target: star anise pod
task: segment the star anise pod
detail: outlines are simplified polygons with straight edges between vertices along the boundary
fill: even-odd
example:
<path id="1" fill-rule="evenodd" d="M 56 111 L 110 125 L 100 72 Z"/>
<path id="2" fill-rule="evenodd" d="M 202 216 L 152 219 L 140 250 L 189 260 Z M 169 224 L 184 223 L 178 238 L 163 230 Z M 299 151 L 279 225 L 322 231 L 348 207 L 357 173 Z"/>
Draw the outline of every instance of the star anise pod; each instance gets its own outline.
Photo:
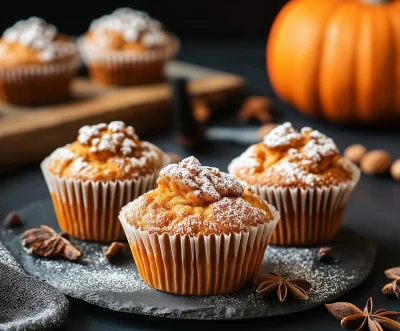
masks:
<path id="1" fill-rule="evenodd" d="M 73 261 L 78 261 L 82 253 L 65 238 L 58 234 L 50 227 L 45 225 L 41 225 L 41 227 L 32 229 L 25 231 L 22 235 L 22 239 L 21 244 L 29 249 L 26 251 L 30 254 L 34 254 L 43 257 L 62 257 L 68 260 Z"/>
<path id="2" fill-rule="evenodd" d="M 388 284 L 383 287 L 382 291 L 384 295 L 388 295 L 395 294 L 400 300 L 400 267 L 394 267 L 396 268 L 392 268 L 385 271 L 385 275 L 390 279 L 394 281 Z"/>
<path id="3" fill-rule="evenodd" d="M 400 323 L 396 321 L 400 314 L 399 312 L 393 312 L 382 309 L 373 312 L 373 301 L 370 297 L 364 310 L 362 311 L 351 303 L 343 302 L 339 302 L 325 305 L 329 312 L 335 316 L 341 323 L 342 327 L 348 330 L 353 330 L 360 331 L 364 330 L 377 331 L 400 331 Z"/>
<path id="4" fill-rule="evenodd" d="M 392 268 L 385 271 L 385 275 L 388 276 L 386 277 L 393 280 L 400 279 L 400 267 L 394 267 L 396 268 Z"/>
<path id="5" fill-rule="evenodd" d="M 290 297 L 297 301 L 306 301 L 309 297 L 306 291 L 310 290 L 312 286 L 309 282 L 303 279 L 286 279 L 282 278 L 279 274 L 273 273 L 268 273 L 255 282 L 258 287 L 256 293 L 262 296 L 269 296 L 276 295 L 280 303 L 285 302 L 288 297 Z"/>

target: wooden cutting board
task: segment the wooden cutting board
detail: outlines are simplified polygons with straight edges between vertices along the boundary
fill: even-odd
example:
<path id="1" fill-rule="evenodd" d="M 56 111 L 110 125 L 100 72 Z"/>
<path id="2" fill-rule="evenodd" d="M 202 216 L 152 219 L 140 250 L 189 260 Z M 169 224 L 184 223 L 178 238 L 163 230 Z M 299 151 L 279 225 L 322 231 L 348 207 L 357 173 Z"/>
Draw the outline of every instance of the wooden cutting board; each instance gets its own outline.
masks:
<path id="1" fill-rule="evenodd" d="M 41 160 L 56 148 L 76 140 L 78 129 L 84 125 L 121 120 L 134 126 L 140 135 L 156 132 L 170 123 L 170 115 L 169 108 L 172 96 L 171 87 L 166 83 L 162 83 L 137 87 L 109 87 L 93 84 L 86 78 L 76 78 L 72 85 L 72 97 L 67 103 L 30 107 L 0 104 L 0 170 L 6 169 Z M 189 91 L 192 97 L 203 97 L 212 109 L 217 109 L 227 104 L 239 94 L 244 94 L 246 83 L 244 78 L 232 74 L 182 62 L 174 61 L 167 66 L 167 77 L 184 77 L 189 79 Z"/>

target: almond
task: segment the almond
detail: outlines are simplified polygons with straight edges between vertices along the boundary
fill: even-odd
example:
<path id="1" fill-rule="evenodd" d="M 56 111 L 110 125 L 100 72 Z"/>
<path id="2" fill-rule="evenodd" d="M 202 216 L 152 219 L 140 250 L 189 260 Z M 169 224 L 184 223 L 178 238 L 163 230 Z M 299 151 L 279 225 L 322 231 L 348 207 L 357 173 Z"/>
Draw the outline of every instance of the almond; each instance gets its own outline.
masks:
<path id="1" fill-rule="evenodd" d="M 360 144 L 353 144 L 346 148 L 344 152 L 344 156 L 356 164 L 359 165 L 361 160 L 363 157 L 367 152 L 367 151 L 366 147 Z"/>
<path id="2" fill-rule="evenodd" d="M 368 175 L 380 175 L 386 173 L 389 169 L 392 163 L 392 159 L 389 153 L 383 150 L 374 150 L 365 154 L 363 158 L 361 159 L 360 166 L 363 172 Z"/>
<path id="3" fill-rule="evenodd" d="M 400 181 L 400 159 L 397 159 L 392 165 L 390 171 L 391 169 L 391 174 L 394 180 L 395 179 L 396 181 Z"/>
<path id="4" fill-rule="evenodd" d="M 269 123 L 261 126 L 258 131 L 258 136 L 261 142 L 262 139 L 263 141 L 264 136 L 268 134 L 280 124 L 278 124 Z"/>

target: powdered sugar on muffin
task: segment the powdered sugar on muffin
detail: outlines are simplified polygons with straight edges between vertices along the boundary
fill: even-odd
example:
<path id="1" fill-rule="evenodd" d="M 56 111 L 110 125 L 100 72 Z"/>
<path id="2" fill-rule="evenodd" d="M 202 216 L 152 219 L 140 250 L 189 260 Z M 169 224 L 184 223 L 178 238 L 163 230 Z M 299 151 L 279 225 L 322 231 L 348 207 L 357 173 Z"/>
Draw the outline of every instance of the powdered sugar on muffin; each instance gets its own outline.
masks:
<path id="1" fill-rule="evenodd" d="M 244 153 L 230 164 L 229 169 L 230 173 L 252 185 L 256 184 L 274 186 L 308 187 L 336 185 L 341 182 L 351 180 L 352 176 L 351 163 L 340 156 L 339 151 L 333 140 L 320 132 L 307 127 L 298 132 L 290 123 L 284 123 L 273 130 L 263 138 L 263 142 L 252 146 Z"/>
<path id="2" fill-rule="evenodd" d="M 13 26 L 4 31 L 2 38 L 5 43 L 1 43 L 1 55 L 4 56 L 8 54 L 11 50 L 9 49 L 11 45 L 16 43 L 27 47 L 37 52 L 39 60 L 43 62 L 49 62 L 61 57 L 75 54 L 77 52 L 76 48 L 72 42 L 69 42 L 57 40 L 58 33 L 56 27 L 47 23 L 42 19 L 36 17 L 32 17 L 28 19 L 19 21 Z"/>
<path id="3" fill-rule="evenodd" d="M 113 37 L 111 32 L 118 32 L 122 37 L 123 41 L 128 43 L 139 42 L 148 47 L 164 46 L 168 41 L 168 36 L 164 31 L 160 22 L 150 17 L 147 13 L 127 8 L 122 8 L 113 12 L 112 14 L 103 16 L 100 18 L 95 20 L 91 23 L 90 30 L 93 34 L 95 39 L 99 44 L 101 46 L 107 48 L 113 43 Z"/>
<path id="4" fill-rule="evenodd" d="M 204 202 L 214 202 L 218 201 L 223 197 L 240 197 L 243 193 L 244 189 L 241 183 L 234 177 L 220 171 L 216 168 L 202 166 L 198 160 L 193 157 L 185 158 L 180 164 L 172 164 L 163 169 L 158 180 L 159 185 L 168 187 L 178 193 L 186 194 L 187 198 L 194 201 L 200 200 Z"/>
<path id="5" fill-rule="evenodd" d="M 77 141 L 64 147 L 59 148 L 50 155 L 49 160 L 49 165 L 50 171 L 54 174 L 65 177 L 79 178 L 83 180 L 92 180 L 96 181 L 107 180 L 118 180 L 131 179 L 156 172 L 163 166 L 164 160 L 164 156 L 161 150 L 150 143 L 139 140 L 133 127 L 127 126 L 122 121 L 115 121 L 108 124 L 102 123 L 97 125 L 89 126 L 85 126 L 80 129 Z"/>
<path id="6" fill-rule="evenodd" d="M 158 233 L 166 232 L 172 234 L 188 234 L 194 236 L 200 233 L 204 235 L 248 231 L 250 226 L 256 226 L 273 220 L 273 216 L 268 206 L 260 197 L 256 195 L 244 184 L 235 178 L 212 167 L 202 166 L 196 158 L 190 157 L 177 164 L 169 165 L 161 171 L 158 181 L 158 188 L 143 195 L 130 204 L 123 212 L 128 222 L 135 227 Z"/>

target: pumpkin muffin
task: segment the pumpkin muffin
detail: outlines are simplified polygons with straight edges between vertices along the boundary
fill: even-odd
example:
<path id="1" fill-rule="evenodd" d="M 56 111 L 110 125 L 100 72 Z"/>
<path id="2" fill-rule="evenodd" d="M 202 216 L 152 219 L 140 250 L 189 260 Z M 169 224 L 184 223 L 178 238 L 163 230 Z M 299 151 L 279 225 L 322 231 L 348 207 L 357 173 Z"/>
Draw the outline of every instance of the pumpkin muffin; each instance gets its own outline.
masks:
<path id="1" fill-rule="evenodd" d="M 50 191 L 59 224 L 62 230 L 74 237 L 85 240 L 104 241 L 112 241 L 125 239 L 118 217 L 120 209 L 126 204 L 142 194 L 156 187 L 156 179 L 161 168 L 168 164 L 168 158 L 160 149 L 148 142 L 140 140 L 131 126 L 126 126 L 122 121 L 116 121 L 109 124 L 101 124 L 90 126 L 85 126 L 80 129 L 77 141 L 57 149 L 47 158 L 42 162 L 41 167 Z"/>
<path id="2" fill-rule="evenodd" d="M 162 291 L 185 295 L 215 295 L 236 292 L 247 286 L 252 284 L 257 274 L 270 238 L 280 218 L 279 214 L 274 207 L 268 205 L 246 185 L 229 175 L 222 172 L 215 168 L 202 166 L 196 158 L 190 157 L 177 164 L 169 165 L 160 172 L 157 188 L 141 196 L 123 208 L 119 216 L 129 242 L 137 266 L 143 280 L 151 286 Z"/>
<path id="3" fill-rule="evenodd" d="M 77 48 L 70 38 L 57 32 L 57 29 L 40 18 L 33 17 L 27 20 L 18 22 L 4 32 L 0 40 L 0 101 L 25 105 L 60 101 L 67 98 L 69 94 L 70 83 L 76 74 L 79 64 L 79 56 Z"/>
<path id="4" fill-rule="evenodd" d="M 262 142 L 252 146 L 238 158 L 234 159 L 228 168 L 230 174 L 247 183 L 264 199 L 275 206 L 281 213 L 282 219 L 270 242 L 279 245 L 309 245 L 326 243 L 335 237 L 340 227 L 347 202 L 360 176 L 360 171 L 351 161 L 341 156 L 338 149 L 333 140 L 320 132 L 306 127 L 299 132 L 294 129 L 290 123 L 284 123 L 273 130 L 265 136 Z"/>
<path id="5" fill-rule="evenodd" d="M 175 56 L 179 48 L 179 43 L 176 37 L 164 29 L 160 22 L 155 20 L 145 13 L 128 8 L 121 8 L 108 15 L 102 17 L 93 21 L 88 32 L 82 37 L 79 43 L 83 58 L 88 67 L 91 79 L 96 82 L 109 85 L 136 85 L 164 80 L 164 69 L 166 62 Z"/>

